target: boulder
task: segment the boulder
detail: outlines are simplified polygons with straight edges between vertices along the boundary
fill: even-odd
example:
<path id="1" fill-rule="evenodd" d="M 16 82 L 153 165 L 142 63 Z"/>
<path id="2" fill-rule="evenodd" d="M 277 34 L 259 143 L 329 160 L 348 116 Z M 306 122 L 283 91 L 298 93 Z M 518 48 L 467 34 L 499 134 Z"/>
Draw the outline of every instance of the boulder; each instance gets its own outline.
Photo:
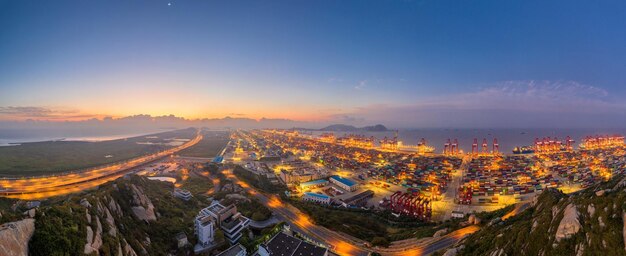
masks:
<path id="1" fill-rule="evenodd" d="M 444 254 L 441 256 L 456 256 L 459 250 L 457 249 L 459 248 L 453 248 L 446 250 Z"/>
<path id="2" fill-rule="evenodd" d="M 468 219 L 468 221 L 470 225 L 473 224 L 475 225 L 480 224 L 481 220 L 473 214 L 471 214 Z"/>
<path id="3" fill-rule="evenodd" d="M 626 212 L 623 212 L 622 216 L 623 220 L 623 239 L 625 246 L 625 252 L 626 250 Z"/>
<path id="4" fill-rule="evenodd" d="M 87 199 L 85 198 L 84 198 L 80 200 L 80 205 L 86 208 L 87 208 L 91 207 L 91 205 Z"/>
<path id="5" fill-rule="evenodd" d="M 587 210 L 590 217 L 594 217 L 593 216 L 595 212 L 595 206 L 593 204 L 589 204 L 591 205 L 588 205 Z"/>
<path id="6" fill-rule="evenodd" d="M 440 237 L 448 232 L 448 229 L 447 228 L 439 230 L 434 233 L 433 238 L 436 238 Z"/>
<path id="7" fill-rule="evenodd" d="M 581 225 L 578 219 L 579 215 L 575 205 L 570 203 L 571 204 L 567 205 L 564 211 L 564 215 L 560 222 L 555 235 L 556 241 L 558 242 L 575 234 L 581 229 Z"/>
<path id="8" fill-rule="evenodd" d="M 35 230 L 35 222 L 33 218 L 28 218 L 19 221 L 2 224 L 0 227 L 0 254 L 4 255 L 27 256 L 28 254 L 28 245 L 29 241 L 33 234 Z"/>

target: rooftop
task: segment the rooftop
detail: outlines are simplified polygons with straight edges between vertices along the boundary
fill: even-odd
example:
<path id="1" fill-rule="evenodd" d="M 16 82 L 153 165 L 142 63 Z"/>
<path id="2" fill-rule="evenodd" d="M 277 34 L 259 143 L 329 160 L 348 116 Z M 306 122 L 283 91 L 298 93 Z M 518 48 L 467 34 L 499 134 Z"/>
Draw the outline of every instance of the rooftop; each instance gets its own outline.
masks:
<path id="1" fill-rule="evenodd" d="M 207 226 L 212 224 L 212 222 L 213 222 L 211 217 L 207 216 L 199 216 L 198 218 L 200 222 L 200 225 L 203 226 Z"/>
<path id="2" fill-rule="evenodd" d="M 235 244 L 237 245 L 234 245 L 222 252 L 216 255 L 219 256 L 234 256 L 244 251 L 246 251 L 244 247 L 240 244 Z"/>
<path id="3" fill-rule="evenodd" d="M 331 198 L 329 196 L 321 194 L 309 192 L 305 192 L 304 194 L 309 196 L 325 199 Z"/>
<path id="4" fill-rule="evenodd" d="M 320 247 L 314 245 L 306 242 L 294 237 L 288 235 L 284 233 L 280 232 L 273 237 L 266 245 L 266 247 L 270 253 L 270 255 L 283 256 L 321 256 L 326 254 L 327 249 Z"/>
<path id="5" fill-rule="evenodd" d="M 245 221 L 245 217 L 241 215 L 238 214 L 237 216 L 234 215 L 226 219 L 222 222 L 222 227 L 226 229 L 231 229 L 235 227 L 241 223 Z"/>
<path id="6" fill-rule="evenodd" d="M 267 248 L 270 252 L 270 256 L 271 255 L 291 256 L 295 252 L 302 241 L 298 239 L 280 232 L 272 238 L 267 244 Z"/>
<path id="7" fill-rule="evenodd" d="M 341 177 L 337 175 L 335 175 L 331 176 L 332 179 L 336 179 L 335 180 L 348 186 L 353 186 L 357 184 L 356 182 L 346 178 Z"/>
<path id="8" fill-rule="evenodd" d="M 177 240 L 180 240 L 187 239 L 187 237 L 185 233 L 183 232 L 179 232 L 181 233 L 177 233 L 175 237 L 176 237 Z"/>
<path id="9" fill-rule="evenodd" d="M 374 195 L 374 191 L 370 190 L 366 190 L 366 191 L 360 193 L 344 200 L 343 201 L 348 204 L 352 203 L 352 202 L 360 200 L 364 198 L 369 197 Z"/>
<path id="10" fill-rule="evenodd" d="M 301 183 L 300 185 L 303 186 L 312 186 L 322 184 L 327 182 L 329 181 L 322 179 L 318 179 L 320 180 L 315 180 Z"/>

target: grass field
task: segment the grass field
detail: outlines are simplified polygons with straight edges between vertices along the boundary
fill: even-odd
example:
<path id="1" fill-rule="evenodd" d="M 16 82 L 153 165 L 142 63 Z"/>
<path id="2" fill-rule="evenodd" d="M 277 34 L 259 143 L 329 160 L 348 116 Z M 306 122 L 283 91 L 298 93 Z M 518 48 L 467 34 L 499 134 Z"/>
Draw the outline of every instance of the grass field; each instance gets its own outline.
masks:
<path id="1" fill-rule="evenodd" d="M 225 147 L 229 140 L 229 132 L 225 131 L 212 131 L 202 130 L 203 140 L 193 146 L 183 150 L 178 153 L 179 156 L 194 157 L 213 158 Z"/>
<path id="2" fill-rule="evenodd" d="M 190 139 L 194 137 L 196 130 L 192 128 L 142 136 L 115 140 L 96 142 L 64 141 L 56 141 L 29 143 L 15 146 L 0 147 L 0 176 L 21 176 L 51 174 L 57 172 L 73 171 L 121 161 L 148 154 L 172 147 L 161 143 L 169 143 L 173 139 Z M 146 141 L 153 144 L 144 144 Z"/>

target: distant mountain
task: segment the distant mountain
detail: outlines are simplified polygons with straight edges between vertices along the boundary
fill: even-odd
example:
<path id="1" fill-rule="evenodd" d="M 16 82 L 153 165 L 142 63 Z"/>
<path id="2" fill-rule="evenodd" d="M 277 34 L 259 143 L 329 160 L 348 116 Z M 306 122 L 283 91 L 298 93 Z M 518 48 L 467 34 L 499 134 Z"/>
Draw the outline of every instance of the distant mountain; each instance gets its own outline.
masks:
<path id="1" fill-rule="evenodd" d="M 373 132 L 377 132 L 390 131 L 383 125 L 379 124 L 372 126 L 367 126 L 359 128 L 351 125 L 337 124 L 335 124 L 319 129 L 319 131 L 324 131 L 345 132 L 355 132 L 360 131 Z"/>

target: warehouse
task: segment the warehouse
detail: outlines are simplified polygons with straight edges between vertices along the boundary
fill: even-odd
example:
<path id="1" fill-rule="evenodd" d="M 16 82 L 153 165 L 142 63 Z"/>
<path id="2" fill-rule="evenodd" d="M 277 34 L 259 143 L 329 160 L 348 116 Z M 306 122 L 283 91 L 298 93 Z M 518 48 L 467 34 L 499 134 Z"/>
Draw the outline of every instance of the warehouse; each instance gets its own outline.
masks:
<path id="1" fill-rule="evenodd" d="M 330 182 L 331 182 L 336 185 L 345 190 L 350 192 L 355 191 L 358 187 L 358 186 L 357 182 L 351 180 L 346 178 L 343 178 L 337 175 L 334 175 L 330 177 Z"/>
<path id="2" fill-rule="evenodd" d="M 326 195 L 308 192 L 305 192 L 303 198 L 303 200 L 308 201 L 315 202 L 323 204 L 329 204 L 331 199 L 330 197 Z"/>
<path id="3" fill-rule="evenodd" d="M 318 180 L 315 180 L 301 183 L 300 186 L 301 189 L 304 190 L 308 188 L 315 188 L 325 186 L 329 184 L 330 183 L 326 180 L 322 179 Z"/>

